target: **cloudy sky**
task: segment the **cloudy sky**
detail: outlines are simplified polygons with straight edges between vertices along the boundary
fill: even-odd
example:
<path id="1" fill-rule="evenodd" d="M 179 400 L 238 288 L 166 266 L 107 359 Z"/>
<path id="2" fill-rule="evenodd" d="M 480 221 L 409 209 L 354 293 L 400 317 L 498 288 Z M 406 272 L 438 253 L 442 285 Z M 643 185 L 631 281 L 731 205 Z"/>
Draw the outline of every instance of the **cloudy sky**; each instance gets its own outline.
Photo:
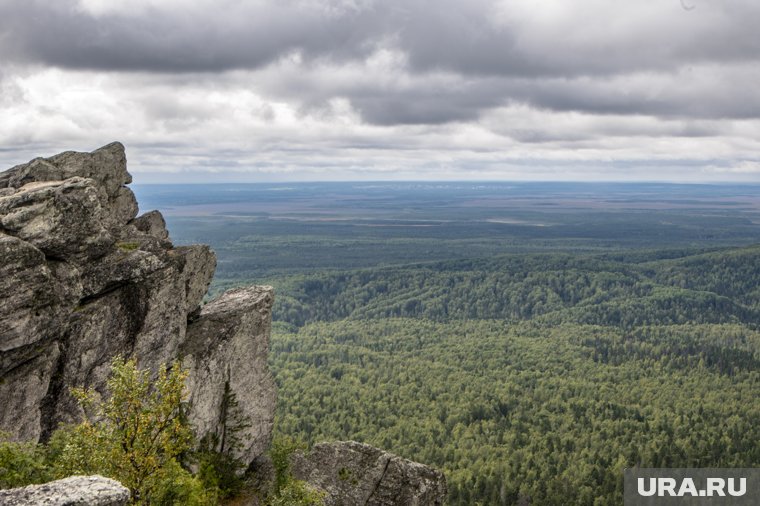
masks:
<path id="1" fill-rule="evenodd" d="M 754 0 L 132 0 L 0 0 L 0 168 L 67 149 L 91 150 L 116 139 L 124 142 L 135 182 L 165 182 L 419 179 L 760 181 L 760 2 Z"/>

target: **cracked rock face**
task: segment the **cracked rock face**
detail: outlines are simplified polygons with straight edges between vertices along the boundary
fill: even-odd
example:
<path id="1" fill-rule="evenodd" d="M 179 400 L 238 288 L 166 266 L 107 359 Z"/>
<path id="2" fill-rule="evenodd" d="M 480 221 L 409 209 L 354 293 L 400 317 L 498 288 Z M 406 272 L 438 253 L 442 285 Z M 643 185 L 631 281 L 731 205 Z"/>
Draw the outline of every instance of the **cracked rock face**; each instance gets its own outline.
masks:
<path id="1" fill-rule="evenodd" d="M 0 490 L 0 504 L 11 506 L 121 506 L 126 505 L 130 498 L 129 490 L 116 481 L 96 475 L 97 476 L 75 476 L 43 484 L 5 490 Z"/>
<path id="2" fill-rule="evenodd" d="M 435 506 L 444 504 L 447 491 L 446 481 L 442 473 L 427 466 L 407 460 L 366 444 L 350 441 L 317 444 L 309 453 L 297 452 L 290 458 L 293 475 L 326 492 L 325 505 L 330 506 L 352 506 L 356 505 L 379 506 Z"/>
<path id="3" fill-rule="evenodd" d="M 127 170 L 123 145 L 114 142 L 91 153 L 66 152 L 49 158 L 39 158 L 0 173 L 0 400 L 0 428 L 16 440 L 45 440 L 61 422 L 77 422 L 84 415 L 70 393 L 70 387 L 89 387 L 103 392 L 114 356 L 134 357 L 141 368 L 157 369 L 160 364 L 181 358 L 191 370 L 188 385 L 192 403 L 190 419 L 199 437 L 225 434 L 227 424 L 222 399 L 234 393 L 240 417 L 251 425 L 243 432 L 244 442 L 236 446 L 235 454 L 249 462 L 262 453 L 270 441 L 276 389 L 266 366 L 273 294 L 271 288 L 254 287 L 225 294 L 202 310 L 201 305 L 217 264 L 214 253 L 205 245 L 173 247 L 162 215 L 154 210 L 137 217 L 138 208 L 133 192 L 126 186 L 132 179 Z"/>
<path id="4" fill-rule="evenodd" d="M 190 405 L 189 415 L 200 433 L 214 435 L 216 451 L 225 451 L 246 462 L 251 462 L 267 449 L 273 425 L 276 402 L 276 385 L 266 366 L 273 296 L 272 287 L 253 287 L 230 290 L 202 308 L 198 316 L 188 327 L 186 340 L 180 349 L 180 354 L 184 356 L 183 365 L 190 373 L 188 384 Z"/>

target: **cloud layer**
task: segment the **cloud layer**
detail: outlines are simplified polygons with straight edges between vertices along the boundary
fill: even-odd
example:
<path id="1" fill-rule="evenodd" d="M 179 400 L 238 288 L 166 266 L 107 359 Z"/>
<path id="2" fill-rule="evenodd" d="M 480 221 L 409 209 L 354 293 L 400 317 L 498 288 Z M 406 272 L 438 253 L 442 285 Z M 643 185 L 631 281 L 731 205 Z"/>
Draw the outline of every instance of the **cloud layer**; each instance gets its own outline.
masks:
<path id="1" fill-rule="evenodd" d="M 220 176 L 240 180 L 413 178 L 759 180 L 760 159 L 760 32 L 760 5 L 753 0 L 641 0 L 632 2 L 602 0 L 500 1 L 472 0 L 290 0 L 222 1 L 138 0 L 118 3 L 105 0 L 0 0 L 0 161 L 4 166 L 63 148 L 91 149 L 116 138 L 127 144 L 137 180 L 215 179 Z"/>

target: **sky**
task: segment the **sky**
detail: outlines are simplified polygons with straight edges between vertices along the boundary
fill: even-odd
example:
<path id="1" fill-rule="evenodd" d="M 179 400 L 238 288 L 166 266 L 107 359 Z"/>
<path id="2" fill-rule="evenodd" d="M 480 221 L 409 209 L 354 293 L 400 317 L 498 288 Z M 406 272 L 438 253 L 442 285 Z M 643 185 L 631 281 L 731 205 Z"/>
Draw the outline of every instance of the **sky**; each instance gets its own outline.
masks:
<path id="1" fill-rule="evenodd" d="M 603 180 L 760 183 L 760 2 L 753 0 L 163 0 L 0 0 L 0 169 L 65 150 L 89 151 L 115 140 L 125 143 L 130 171 L 137 183 L 374 180 Z"/>

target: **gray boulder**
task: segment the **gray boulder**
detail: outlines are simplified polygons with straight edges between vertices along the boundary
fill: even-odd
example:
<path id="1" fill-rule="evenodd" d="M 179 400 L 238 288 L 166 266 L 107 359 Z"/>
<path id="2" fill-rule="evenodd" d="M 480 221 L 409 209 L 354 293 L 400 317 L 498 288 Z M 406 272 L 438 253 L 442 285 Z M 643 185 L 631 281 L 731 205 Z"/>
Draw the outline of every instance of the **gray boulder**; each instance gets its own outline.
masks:
<path id="1" fill-rule="evenodd" d="M 165 220 L 159 211 L 155 211 L 150 211 L 136 218 L 133 223 L 136 229 L 154 237 L 162 241 L 169 241 L 169 234 L 167 229 Z"/>
<path id="2" fill-rule="evenodd" d="M 27 163 L 13 167 L 0 175 L 0 188 L 10 187 L 18 188 L 32 182 L 53 181 L 60 181 L 74 177 L 83 177 L 93 179 L 109 198 L 115 198 L 123 186 L 132 182 L 132 178 L 127 170 L 125 148 L 120 142 L 113 142 L 90 153 L 67 151 L 48 158 L 37 158 Z"/>
<path id="3" fill-rule="evenodd" d="M 92 179 L 97 188 L 102 207 L 108 211 L 109 225 L 114 226 L 122 225 L 134 218 L 137 212 L 137 204 L 132 192 L 123 186 L 132 182 L 132 178 L 127 169 L 124 146 L 120 143 L 114 142 L 90 153 L 69 151 L 47 158 L 37 158 L 27 163 L 12 168 L 0 175 L 0 188 L 20 188 L 29 183 L 61 181 L 76 177 Z"/>
<path id="4" fill-rule="evenodd" d="M 5 490 L 0 490 L 0 504 L 8 506 L 121 506 L 126 505 L 130 498 L 129 490 L 118 482 L 110 479 L 95 475 L 96 476 L 74 476 L 44 484 Z"/>
<path id="5" fill-rule="evenodd" d="M 297 452 L 291 457 L 291 467 L 294 476 L 328 493 L 324 503 L 328 506 L 351 506 L 356 505 L 379 506 L 431 506 L 444 504 L 447 492 L 445 477 L 441 472 L 424 465 L 407 460 L 366 444 L 351 441 L 316 444 L 309 453 Z"/>
<path id="6" fill-rule="evenodd" d="M 28 183 L 12 194 L 0 198 L 0 225 L 5 233 L 10 234 L 27 242 L 39 249 L 49 257 L 80 262 L 101 256 L 113 245 L 114 239 L 104 227 L 105 217 L 93 180 L 75 177 L 68 180 L 38 183 Z"/>

